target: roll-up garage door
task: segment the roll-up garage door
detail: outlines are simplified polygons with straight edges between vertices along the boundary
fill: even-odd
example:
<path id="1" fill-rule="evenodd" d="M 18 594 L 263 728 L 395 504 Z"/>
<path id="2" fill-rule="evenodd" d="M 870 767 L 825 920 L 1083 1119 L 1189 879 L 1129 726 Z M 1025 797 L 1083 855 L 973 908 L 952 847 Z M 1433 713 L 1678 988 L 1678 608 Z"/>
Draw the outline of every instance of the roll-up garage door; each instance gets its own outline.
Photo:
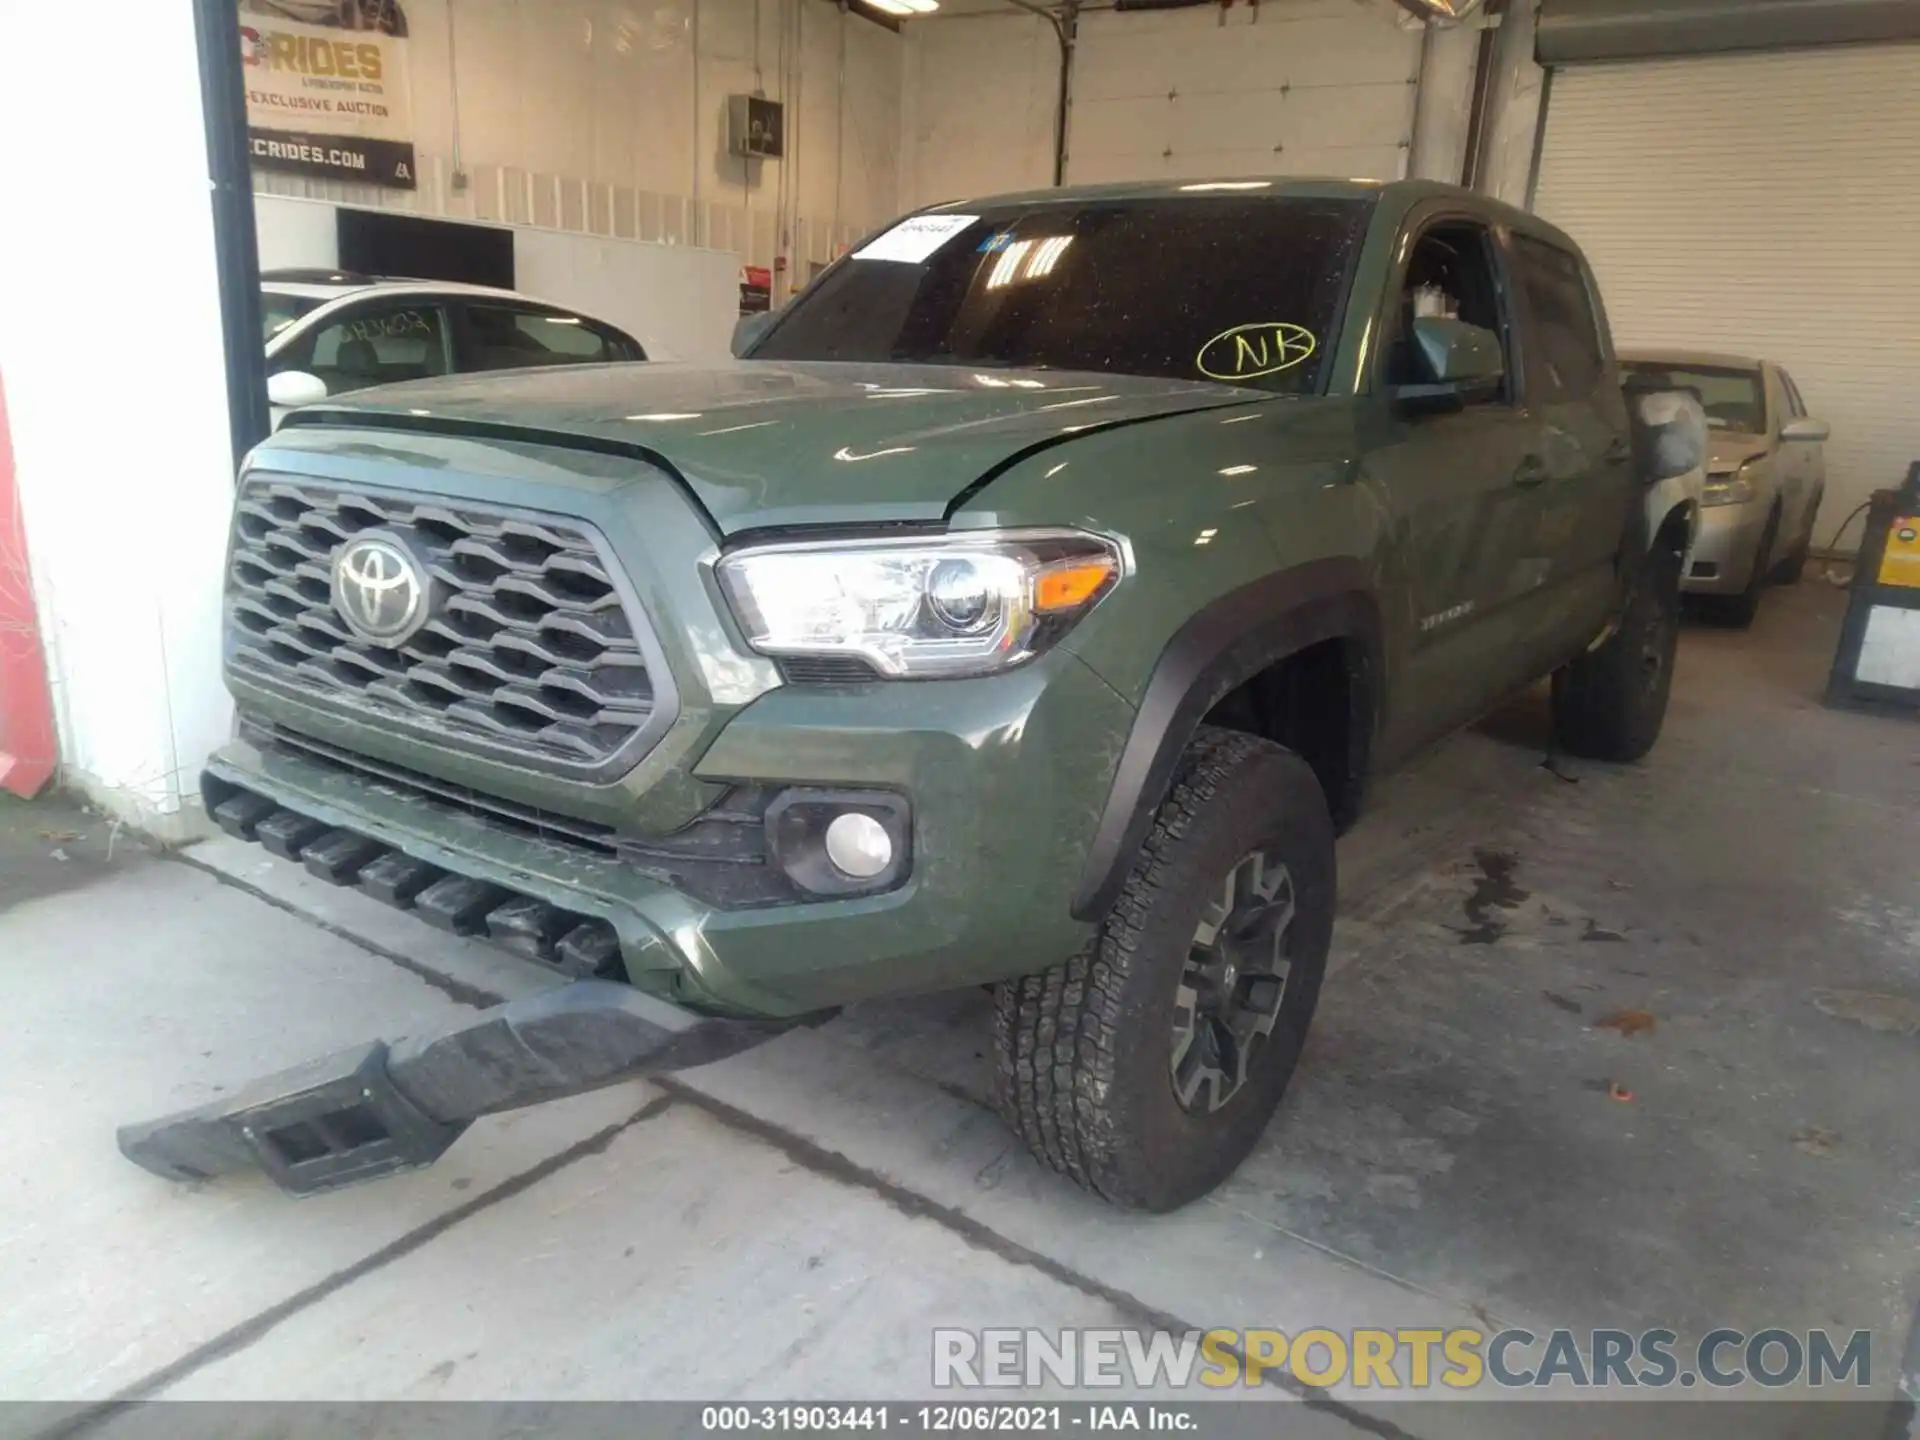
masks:
<path id="1" fill-rule="evenodd" d="M 1920 454 L 1920 46 L 1894 45 L 1567 68 L 1553 74 L 1534 208 L 1578 239 L 1594 264 L 1621 345 L 1686 346 L 1774 358 L 1796 378 L 1810 411 L 1834 426 L 1827 452 L 1829 481 L 1817 543 L 1875 488 L 1895 486 Z"/>
<path id="2" fill-rule="evenodd" d="M 1340 0 L 1292 0 L 1281 4 L 1124 11 L 1090 5 L 1080 18 L 1073 76 L 1068 169 L 1069 183 L 1299 174 L 1395 179 L 1405 173 L 1421 48 L 1421 31 L 1392 6 Z"/>

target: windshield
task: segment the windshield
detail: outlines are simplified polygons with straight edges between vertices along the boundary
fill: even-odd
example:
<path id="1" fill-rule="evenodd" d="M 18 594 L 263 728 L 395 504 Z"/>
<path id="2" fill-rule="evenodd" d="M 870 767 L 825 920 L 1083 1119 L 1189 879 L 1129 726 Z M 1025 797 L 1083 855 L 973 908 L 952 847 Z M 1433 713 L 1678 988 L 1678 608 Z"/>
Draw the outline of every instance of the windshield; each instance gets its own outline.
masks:
<path id="1" fill-rule="evenodd" d="M 926 213 L 903 220 L 836 265 L 799 299 L 751 353 L 757 359 L 946 363 L 980 367 L 1048 368 L 1236 383 L 1287 394 L 1316 393 L 1335 341 L 1349 276 L 1373 202 L 1360 199 L 1197 197 L 1166 200 L 1086 200 L 988 208 L 967 214 Z"/>
<path id="2" fill-rule="evenodd" d="M 1766 431 L 1764 394 L 1759 371 L 1737 368 L 1678 366 L 1648 362 L 1627 362 L 1625 368 L 1630 374 L 1647 380 L 1661 388 L 1692 390 L 1702 402 L 1710 425 L 1717 429 L 1758 435 Z"/>
<path id="3" fill-rule="evenodd" d="M 323 303 L 321 299 L 294 295 L 263 289 L 261 295 L 261 308 L 263 328 L 263 343 L 270 341 L 282 330 Z"/>

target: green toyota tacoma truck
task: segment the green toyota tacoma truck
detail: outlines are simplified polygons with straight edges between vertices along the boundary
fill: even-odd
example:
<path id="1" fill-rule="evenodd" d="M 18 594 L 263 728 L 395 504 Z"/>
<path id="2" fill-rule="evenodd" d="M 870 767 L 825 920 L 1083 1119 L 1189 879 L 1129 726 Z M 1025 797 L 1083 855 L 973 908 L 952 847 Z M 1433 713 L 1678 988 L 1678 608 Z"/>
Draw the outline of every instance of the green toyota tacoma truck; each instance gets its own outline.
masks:
<path id="1" fill-rule="evenodd" d="M 1117 1204 L 1162 1211 L 1222 1182 L 1259 1138 L 1300 1058 L 1324 974 L 1336 903 L 1335 836 L 1359 814 L 1370 777 L 1548 675 L 1559 743 L 1575 755 L 1631 762 L 1654 744 L 1668 702 L 1679 578 L 1697 505 L 1652 407 L 1624 389 L 1593 277 L 1573 241 L 1535 217 L 1446 186 L 1274 180 L 1071 189 L 954 203 L 909 216 L 852 250 L 719 366 L 629 364 L 465 376 L 379 389 L 295 413 L 240 475 L 226 588 L 226 668 L 241 727 L 205 770 L 204 803 L 220 827 L 456 933 L 488 937 L 571 982 L 434 1035 L 368 1045 L 265 1080 L 241 1097 L 120 1132 L 128 1156 L 175 1179 L 255 1166 L 302 1193 L 432 1160 L 473 1116 L 724 1055 L 856 1000 L 991 985 L 1000 1106 L 1036 1156 Z"/>

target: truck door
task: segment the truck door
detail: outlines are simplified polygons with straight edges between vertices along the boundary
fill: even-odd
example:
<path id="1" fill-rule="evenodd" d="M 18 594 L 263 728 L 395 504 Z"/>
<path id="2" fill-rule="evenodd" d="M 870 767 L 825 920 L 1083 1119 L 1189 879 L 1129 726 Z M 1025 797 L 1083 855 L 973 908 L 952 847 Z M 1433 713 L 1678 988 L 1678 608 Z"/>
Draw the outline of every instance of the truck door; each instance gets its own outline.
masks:
<path id="1" fill-rule="evenodd" d="M 1483 219 L 1443 213 L 1416 214 L 1399 241 L 1395 270 L 1375 325 L 1380 339 L 1361 425 L 1361 480 L 1377 497 L 1391 536 L 1383 594 L 1392 677 L 1382 759 L 1388 762 L 1465 722 L 1499 700 L 1524 678 L 1522 660 L 1514 654 L 1515 602 L 1527 596 L 1536 582 L 1525 568 L 1536 510 L 1533 491 L 1546 475 L 1539 423 L 1525 407 L 1514 342 L 1515 308 L 1500 249 Z M 1423 316 L 1451 317 L 1499 335 L 1507 364 L 1500 383 L 1443 408 L 1403 401 L 1397 392 L 1428 379 L 1409 338 L 1412 321 Z"/>
<path id="2" fill-rule="evenodd" d="M 1518 230 L 1510 235 L 1512 268 L 1521 305 L 1527 403 L 1539 419 L 1545 476 L 1533 491 L 1527 564 L 1537 588 L 1529 608 L 1536 625 L 1522 641 L 1536 669 L 1556 666 L 1602 629 L 1617 599 L 1622 546 L 1641 496 L 1631 448 L 1630 420 L 1592 280 L 1582 259 L 1575 252 Z"/>

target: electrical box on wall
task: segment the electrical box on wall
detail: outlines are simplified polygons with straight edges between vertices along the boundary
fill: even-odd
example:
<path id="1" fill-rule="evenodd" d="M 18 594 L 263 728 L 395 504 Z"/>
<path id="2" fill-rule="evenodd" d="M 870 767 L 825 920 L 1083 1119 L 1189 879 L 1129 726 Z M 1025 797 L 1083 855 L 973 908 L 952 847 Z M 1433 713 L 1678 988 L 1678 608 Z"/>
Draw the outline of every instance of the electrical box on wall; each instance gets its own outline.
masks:
<path id="1" fill-rule="evenodd" d="M 781 158 L 783 154 L 783 106 L 759 95 L 730 95 L 728 103 L 729 152 L 734 155 L 755 158 Z"/>

